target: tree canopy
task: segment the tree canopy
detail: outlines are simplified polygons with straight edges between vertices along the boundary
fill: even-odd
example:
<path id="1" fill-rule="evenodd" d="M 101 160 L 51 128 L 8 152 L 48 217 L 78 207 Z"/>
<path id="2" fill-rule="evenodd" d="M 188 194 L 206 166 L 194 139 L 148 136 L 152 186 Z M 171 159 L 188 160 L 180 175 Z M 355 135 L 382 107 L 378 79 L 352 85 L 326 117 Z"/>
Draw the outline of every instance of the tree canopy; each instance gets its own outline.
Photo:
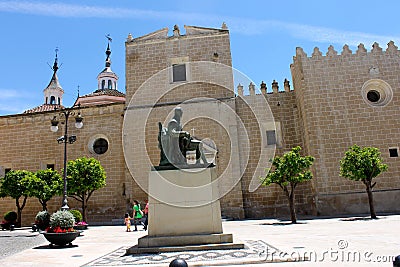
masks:
<path id="1" fill-rule="evenodd" d="M 272 164 L 272 168 L 267 170 L 268 172 L 265 177 L 262 178 L 262 183 L 264 186 L 268 186 L 272 184 L 277 184 L 284 192 L 288 199 L 292 223 L 296 223 L 297 220 L 295 211 L 294 196 L 294 190 L 298 184 L 312 179 L 312 174 L 309 169 L 313 163 L 315 157 L 309 156 L 304 156 L 304 157 L 300 155 L 301 147 L 298 146 L 293 148 L 290 152 L 285 153 L 283 156 L 276 156 L 273 160 Z"/>
<path id="2" fill-rule="evenodd" d="M 87 221 L 86 214 L 87 202 L 94 191 L 100 189 L 106 185 L 106 174 L 103 168 L 98 160 L 91 158 L 82 157 L 75 160 L 69 161 L 67 165 L 67 187 L 68 195 L 82 203 L 82 210 L 83 220 Z"/>
<path id="3" fill-rule="evenodd" d="M 376 183 L 376 182 L 372 184 L 372 180 L 380 174 L 388 169 L 388 166 L 382 162 L 381 154 L 378 148 L 372 147 L 364 147 L 362 148 L 357 145 L 353 145 L 349 150 L 345 152 L 345 156 L 340 160 L 340 176 L 344 177 L 351 180 L 358 181 L 362 181 L 366 187 L 366 191 L 368 196 L 371 218 L 375 219 L 377 218 L 374 207 L 372 190 Z"/>
<path id="4" fill-rule="evenodd" d="M 61 175 L 57 171 L 49 169 L 41 170 L 37 171 L 33 177 L 34 181 L 31 185 L 29 189 L 30 193 L 30 196 L 38 198 L 43 210 L 47 210 L 47 203 L 50 199 L 56 195 L 60 195 L 62 191 L 62 186 L 63 184 Z"/>
<path id="5" fill-rule="evenodd" d="M 265 178 L 262 179 L 263 185 L 269 185 L 273 183 L 278 184 L 282 188 L 291 184 L 295 186 L 299 183 L 312 179 L 312 174 L 309 169 L 313 163 L 315 157 L 309 156 L 302 157 L 300 154 L 301 148 L 298 146 L 291 149 L 291 151 L 286 153 L 282 157 L 277 156 L 273 159 L 272 166 Z"/>
<path id="6" fill-rule="evenodd" d="M 349 150 L 345 152 L 345 156 L 340 161 L 340 175 L 351 180 L 358 181 L 370 181 L 381 173 L 388 170 L 388 166 L 382 162 L 381 153 L 377 148 L 373 147 L 364 147 L 362 148 L 357 145 L 353 145 Z"/>
<path id="7" fill-rule="evenodd" d="M 18 216 L 18 223 L 20 227 L 22 219 L 22 211 L 25 206 L 27 198 L 31 195 L 30 189 L 35 177 L 33 173 L 29 171 L 23 170 L 10 170 L 4 177 L 0 179 L 0 197 L 10 197 L 16 200 L 16 204 Z M 20 201 L 22 197 L 22 204 Z"/>

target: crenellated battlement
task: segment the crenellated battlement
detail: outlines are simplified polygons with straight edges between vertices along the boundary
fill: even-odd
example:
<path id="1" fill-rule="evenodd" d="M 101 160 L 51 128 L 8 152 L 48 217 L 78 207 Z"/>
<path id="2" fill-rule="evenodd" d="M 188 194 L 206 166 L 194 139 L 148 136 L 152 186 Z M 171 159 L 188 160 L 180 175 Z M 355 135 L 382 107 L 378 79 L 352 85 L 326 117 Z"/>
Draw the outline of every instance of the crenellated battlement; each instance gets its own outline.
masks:
<path id="1" fill-rule="evenodd" d="M 237 86 L 237 95 L 240 96 L 247 96 L 262 95 L 273 94 L 277 94 L 281 92 L 290 92 L 291 90 L 290 83 L 286 78 L 283 83 L 283 86 L 284 90 L 279 91 L 279 85 L 277 81 L 275 80 L 272 81 L 271 86 L 272 92 L 268 92 L 268 89 L 266 84 L 262 81 L 259 88 L 256 89 L 256 88 L 255 84 L 251 82 L 248 86 L 248 90 L 245 90 L 243 85 L 239 83 Z"/>
<path id="2" fill-rule="evenodd" d="M 318 47 L 315 47 L 310 57 L 309 58 L 301 47 L 296 47 L 296 55 L 294 58 L 294 62 L 298 58 L 304 58 L 317 59 L 328 58 L 353 55 L 352 51 L 346 43 L 342 49 L 340 54 L 336 51 L 332 45 L 329 46 L 325 56 L 322 53 Z M 362 42 L 359 44 L 356 51 L 354 55 L 363 56 L 368 54 L 377 55 L 392 54 L 396 54 L 400 55 L 400 51 L 393 41 L 390 41 L 387 45 L 385 52 L 376 41 L 372 46 L 372 48 L 369 53 Z"/>

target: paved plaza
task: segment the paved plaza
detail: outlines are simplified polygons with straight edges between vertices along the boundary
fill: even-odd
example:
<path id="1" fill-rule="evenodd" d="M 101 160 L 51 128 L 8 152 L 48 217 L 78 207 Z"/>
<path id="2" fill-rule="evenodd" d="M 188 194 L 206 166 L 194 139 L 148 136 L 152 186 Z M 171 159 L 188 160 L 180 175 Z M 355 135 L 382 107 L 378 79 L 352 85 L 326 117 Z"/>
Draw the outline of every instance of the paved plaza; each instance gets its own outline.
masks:
<path id="1" fill-rule="evenodd" d="M 125 226 L 92 226 L 73 242 L 73 247 L 49 248 L 48 243 L 39 233 L 26 229 L 12 231 L 0 231 L 0 266 L 5 266 L 113 266 L 167 266 L 174 258 L 179 257 L 187 260 L 189 266 L 233 266 L 237 265 L 252 266 L 386 266 L 392 266 L 393 256 L 400 255 L 400 240 L 399 236 L 400 222 L 400 215 L 379 216 L 379 220 L 371 220 L 366 217 L 360 216 L 337 218 L 300 219 L 298 224 L 292 224 L 274 219 L 231 221 L 223 221 L 224 233 L 233 233 L 235 243 L 243 243 L 247 246 L 242 250 L 232 250 L 180 252 L 142 255 L 134 256 L 130 255 L 124 256 L 126 248 L 136 245 L 138 238 L 146 235 L 146 231 L 130 232 L 125 232 Z"/>

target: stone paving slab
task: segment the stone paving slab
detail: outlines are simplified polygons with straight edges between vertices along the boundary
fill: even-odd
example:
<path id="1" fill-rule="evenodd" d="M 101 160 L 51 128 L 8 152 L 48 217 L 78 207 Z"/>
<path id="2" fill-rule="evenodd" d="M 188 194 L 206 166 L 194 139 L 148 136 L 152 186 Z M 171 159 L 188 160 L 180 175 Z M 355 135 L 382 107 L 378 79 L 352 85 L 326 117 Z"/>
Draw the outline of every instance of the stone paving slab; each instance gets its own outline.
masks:
<path id="1" fill-rule="evenodd" d="M 73 247 L 58 248 L 50 249 L 46 240 L 30 249 L 22 248 L 20 252 L 0 259 L 0 266 L 92 266 L 140 266 L 139 263 L 147 267 L 162 266 L 167 266 L 172 259 L 179 256 L 186 257 L 191 266 L 210 266 L 214 265 L 233 266 L 240 264 L 246 266 L 271 266 L 271 262 L 282 261 L 278 266 L 365 266 L 369 267 L 380 266 L 392 266 L 393 257 L 400 254 L 400 239 L 398 234 L 400 227 L 400 214 L 389 216 L 380 216 L 378 220 L 370 220 L 366 217 L 360 217 L 299 220 L 299 224 L 290 224 L 286 222 L 273 219 L 258 220 L 228 221 L 223 222 L 224 233 L 232 233 L 236 243 L 244 242 L 247 248 L 242 251 L 233 251 L 226 253 L 219 251 L 188 252 L 173 254 L 144 255 L 139 259 L 128 257 L 121 257 L 125 249 L 136 244 L 138 239 L 148 233 L 144 231 L 132 232 L 125 232 L 125 226 L 92 226 L 73 242 Z M 3 233 L 0 232 L 0 240 L 17 243 L 21 240 L 11 236 L 1 237 Z M 293 262 L 292 259 L 302 259 L 303 261 Z M 154 264 L 148 264 L 152 260 Z"/>

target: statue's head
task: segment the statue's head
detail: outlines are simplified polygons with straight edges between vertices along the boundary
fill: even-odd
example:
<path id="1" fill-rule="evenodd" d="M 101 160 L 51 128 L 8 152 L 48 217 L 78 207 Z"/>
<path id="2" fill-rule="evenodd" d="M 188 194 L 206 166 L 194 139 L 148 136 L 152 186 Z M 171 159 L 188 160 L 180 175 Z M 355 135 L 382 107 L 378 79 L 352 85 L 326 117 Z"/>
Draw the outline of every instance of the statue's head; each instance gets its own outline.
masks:
<path id="1" fill-rule="evenodd" d="M 175 114 L 175 117 L 177 117 L 181 118 L 183 113 L 182 108 L 180 107 L 176 107 L 174 110 Z"/>

